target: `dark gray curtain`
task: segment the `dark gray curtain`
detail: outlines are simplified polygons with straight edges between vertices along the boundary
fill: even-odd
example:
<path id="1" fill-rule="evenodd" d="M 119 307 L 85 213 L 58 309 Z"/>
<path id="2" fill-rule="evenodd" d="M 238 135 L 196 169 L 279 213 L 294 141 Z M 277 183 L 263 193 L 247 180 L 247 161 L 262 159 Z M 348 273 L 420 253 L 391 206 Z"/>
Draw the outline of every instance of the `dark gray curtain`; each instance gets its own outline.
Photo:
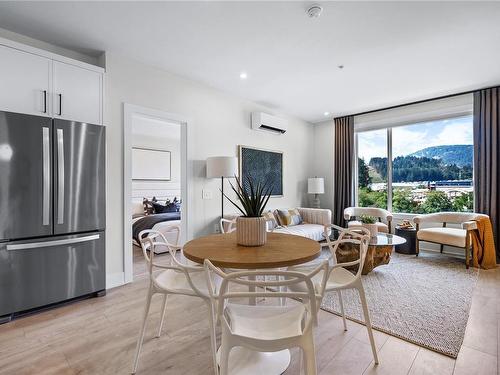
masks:
<path id="1" fill-rule="evenodd" d="M 335 119 L 334 130 L 335 137 L 334 144 L 334 203 L 333 222 L 338 225 L 345 227 L 346 225 L 343 214 L 345 208 L 353 205 L 354 201 L 353 190 L 354 147 L 354 116 L 347 116 Z"/>
<path id="2" fill-rule="evenodd" d="M 492 223 L 495 238 L 497 259 L 500 259 L 499 241 L 500 227 L 500 201 L 500 175 L 499 171 L 500 167 L 500 87 L 478 90 L 474 94 L 474 172 L 475 190 L 474 194 L 475 202 L 475 211 L 489 215 Z"/>

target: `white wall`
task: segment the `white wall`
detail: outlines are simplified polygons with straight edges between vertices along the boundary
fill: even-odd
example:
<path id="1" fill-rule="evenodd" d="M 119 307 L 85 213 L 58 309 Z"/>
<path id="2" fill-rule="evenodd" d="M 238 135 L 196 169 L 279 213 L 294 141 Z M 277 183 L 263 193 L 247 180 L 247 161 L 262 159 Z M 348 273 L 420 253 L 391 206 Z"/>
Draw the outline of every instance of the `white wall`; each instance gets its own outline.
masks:
<path id="1" fill-rule="evenodd" d="M 133 200 L 142 202 L 143 197 L 151 198 L 154 196 L 161 200 L 177 198 L 181 198 L 181 132 L 179 124 L 172 124 L 162 121 L 149 119 L 142 116 L 134 116 L 132 123 L 132 147 L 146 148 L 169 151 L 171 154 L 171 177 L 170 181 L 154 181 L 132 180 L 132 196 Z"/>
<path id="2" fill-rule="evenodd" d="M 322 177 L 325 179 L 325 193 L 320 195 L 321 207 L 333 210 L 333 182 L 334 174 L 333 166 L 334 144 L 334 120 L 329 120 L 327 121 L 315 124 L 313 129 L 314 149 L 314 158 L 313 171 L 315 176 Z"/>
<path id="3" fill-rule="evenodd" d="M 194 237 L 212 232 L 220 214 L 219 180 L 206 180 L 205 175 L 205 159 L 210 156 L 237 156 L 237 148 L 239 144 L 269 149 L 284 151 L 284 181 L 285 197 L 271 199 L 269 207 L 293 207 L 307 203 L 306 186 L 313 162 L 313 125 L 298 119 L 285 116 L 289 121 L 289 131 L 283 135 L 276 135 L 250 130 L 250 112 L 255 111 L 276 112 L 256 104 L 180 77 L 156 68 L 147 66 L 117 55 L 110 54 L 106 55 L 105 113 L 105 123 L 107 127 L 107 268 L 108 277 L 114 278 L 123 271 L 123 213 L 122 209 L 123 189 L 122 183 L 123 147 L 123 102 L 183 115 L 191 119 L 188 144 L 188 156 L 192 171 L 193 202 L 190 202 L 194 215 L 189 220 Z M 213 192 L 213 200 L 202 200 L 202 191 L 205 187 Z M 225 208 L 227 212 L 233 211 L 228 202 Z"/>

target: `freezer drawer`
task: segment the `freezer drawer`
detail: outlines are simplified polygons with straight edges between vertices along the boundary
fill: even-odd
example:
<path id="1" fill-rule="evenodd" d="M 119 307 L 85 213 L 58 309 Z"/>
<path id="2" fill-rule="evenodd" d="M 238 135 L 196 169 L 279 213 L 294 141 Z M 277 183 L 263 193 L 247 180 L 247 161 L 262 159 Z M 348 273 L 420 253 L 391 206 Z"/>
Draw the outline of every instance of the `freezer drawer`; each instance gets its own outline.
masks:
<path id="1" fill-rule="evenodd" d="M 105 289 L 105 232 L 93 232 L 79 235 L 59 236 L 35 240 L 0 243 L 0 316 L 35 308 L 81 296 Z"/>

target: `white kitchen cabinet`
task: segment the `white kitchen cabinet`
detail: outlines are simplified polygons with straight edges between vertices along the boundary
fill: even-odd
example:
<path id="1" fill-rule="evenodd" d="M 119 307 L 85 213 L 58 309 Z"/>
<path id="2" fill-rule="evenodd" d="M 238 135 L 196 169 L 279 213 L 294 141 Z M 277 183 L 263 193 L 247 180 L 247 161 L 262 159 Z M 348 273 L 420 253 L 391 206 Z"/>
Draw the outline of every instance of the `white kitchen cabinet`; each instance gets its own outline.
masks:
<path id="1" fill-rule="evenodd" d="M 53 117 L 96 124 L 102 124 L 102 74 L 98 72 L 90 70 L 59 61 L 53 61 L 53 86 L 52 105 Z"/>
<path id="2" fill-rule="evenodd" d="M 5 111 L 22 113 L 43 116 L 51 116 L 50 109 L 50 85 L 52 60 L 48 58 L 0 45 L 0 110 Z"/>

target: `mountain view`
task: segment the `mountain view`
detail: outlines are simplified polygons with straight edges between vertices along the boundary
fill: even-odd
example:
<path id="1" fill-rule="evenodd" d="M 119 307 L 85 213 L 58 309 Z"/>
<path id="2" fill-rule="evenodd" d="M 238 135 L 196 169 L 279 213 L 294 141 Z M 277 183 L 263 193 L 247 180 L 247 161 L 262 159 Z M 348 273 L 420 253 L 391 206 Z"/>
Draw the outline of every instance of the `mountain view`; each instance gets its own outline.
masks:
<path id="1" fill-rule="evenodd" d="M 473 145 L 445 145 L 439 146 L 428 147 L 415 152 L 408 156 L 423 157 L 439 159 L 445 164 L 448 165 L 454 164 L 460 167 L 467 165 L 472 165 L 473 160 Z"/>

